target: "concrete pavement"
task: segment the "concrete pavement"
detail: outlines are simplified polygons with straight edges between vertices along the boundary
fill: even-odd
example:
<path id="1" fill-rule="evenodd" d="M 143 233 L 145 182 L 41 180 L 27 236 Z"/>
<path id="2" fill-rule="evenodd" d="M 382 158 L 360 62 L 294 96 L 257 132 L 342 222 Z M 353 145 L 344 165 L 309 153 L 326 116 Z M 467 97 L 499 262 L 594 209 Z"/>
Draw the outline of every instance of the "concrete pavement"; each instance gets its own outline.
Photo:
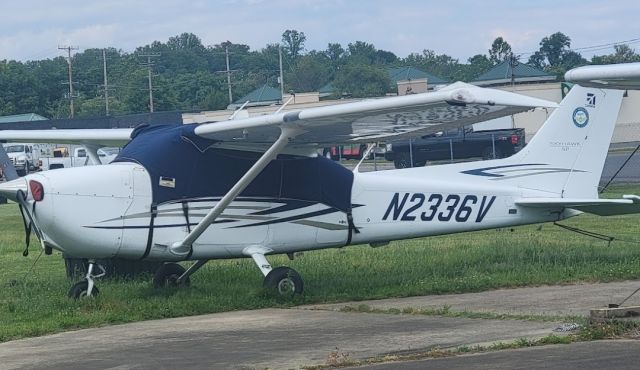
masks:
<path id="1" fill-rule="evenodd" d="M 341 307 L 365 304 L 373 308 L 441 308 L 447 305 L 451 310 L 521 314 L 579 315 L 612 302 L 617 302 L 640 286 L 640 280 L 605 284 L 590 284 L 509 289 L 467 294 L 432 296 L 308 306 L 289 309 L 271 309 L 233 312 L 135 323 L 74 331 L 47 336 L 0 343 L 0 369 L 171 369 L 175 368 L 196 369 L 297 368 L 345 360 L 360 359 L 396 354 L 422 353 L 434 348 L 455 348 L 461 346 L 484 345 L 524 338 L 533 339 L 551 334 L 563 322 L 454 318 L 438 316 L 379 314 L 339 311 Z M 477 356 L 477 362 L 456 358 L 442 368 L 467 367 L 465 361 L 470 361 L 482 369 L 511 361 L 493 354 Z M 616 353 L 633 358 L 638 353 L 635 341 L 628 345 L 615 343 Z M 531 353 L 544 365 L 545 348 L 555 352 L 555 346 L 546 346 Z M 561 352 L 571 357 L 575 345 L 562 346 Z M 517 356 L 519 352 L 501 351 L 506 357 Z M 596 356 L 597 351 L 592 348 L 580 353 Z M 631 304 L 638 304 L 637 296 Z M 400 366 L 396 363 L 387 368 Z M 599 342 L 593 342 L 596 349 Z"/>
<path id="2" fill-rule="evenodd" d="M 575 343 L 567 345 L 554 345 L 483 353 L 436 359 L 436 358 L 402 362 L 393 362 L 347 369 L 396 370 L 420 370 L 424 369 L 437 370 L 464 369 L 469 370 L 498 370 L 502 369 L 517 370 L 544 369 L 579 370 L 600 370 L 605 369 L 628 370 L 637 370 L 640 366 L 640 340 L 618 340 L 616 341 L 602 341 Z"/>
<path id="3" fill-rule="evenodd" d="M 331 304 L 302 306 L 306 309 L 339 310 L 347 306 L 354 307 L 365 305 L 373 309 L 383 310 L 408 308 L 421 309 L 440 309 L 446 306 L 452 311 L 488 312 L 502 314 L 530 315 L 565 316 L 588 316 L 591 308 L 605 308 L 610 303 L 619 303 L 635 290 L 640 288 L 640 281 L 625 281 L 623 282 L 553 286 L 528 287 L 513 289 L 502 289 L 477 293 L 455 294 L 388 299 Z M 640 292 L 627 300 L 625 306 L 640 306 Z"/>

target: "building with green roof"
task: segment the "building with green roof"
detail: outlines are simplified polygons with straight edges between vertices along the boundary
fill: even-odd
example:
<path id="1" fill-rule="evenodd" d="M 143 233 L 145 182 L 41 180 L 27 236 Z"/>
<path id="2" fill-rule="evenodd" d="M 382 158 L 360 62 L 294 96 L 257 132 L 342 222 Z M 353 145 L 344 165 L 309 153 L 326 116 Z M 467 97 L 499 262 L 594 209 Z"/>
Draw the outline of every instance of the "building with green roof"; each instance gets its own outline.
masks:
<path id="1" fill-rule="evenodd" d="M 21 114 L 5 116 L 1 116 L 0 119 L 0 124 L 4 123 L 27 122 L 31 121 L 48 120 L 47 118 L 42 116 L 35 113 L 27 113 L 25 114 Z"/>
<path id="2" fill-rule="evenodd" d="M 551 82 L 556 81 L 556 77 L 543 71 L 524 63 L 518 63 L 512 66 L 509 60 L 505 60 L 486 72 L 475 78 L 471 83 L 478 86 L 488 86 L 503 85 L 512 83 L 512 77 L 514 83 L 532 83 Z"/>
<path id="3" fill-rule="evenodd" d="M 401 81 L 405 81 L 422 79 L 426 79 L 429 85 L 442 85 L 450 83 L 443 79 L 423 71 L 411 66 L 405 66 L 403 67 L 389 68 L 387 71 L 392 82 L 396 84 Z"/>
<path id="4" fill-rule="evenodd" d="M 275 88 L 265 84 L 242 97 L 234 101 L 234 103 L 229 107 L 236 107 L 240 106 L 249 101 L 248 106 L 261 106 L 275 104 L 281 102 L 282 98 L 279 88 Z"/>

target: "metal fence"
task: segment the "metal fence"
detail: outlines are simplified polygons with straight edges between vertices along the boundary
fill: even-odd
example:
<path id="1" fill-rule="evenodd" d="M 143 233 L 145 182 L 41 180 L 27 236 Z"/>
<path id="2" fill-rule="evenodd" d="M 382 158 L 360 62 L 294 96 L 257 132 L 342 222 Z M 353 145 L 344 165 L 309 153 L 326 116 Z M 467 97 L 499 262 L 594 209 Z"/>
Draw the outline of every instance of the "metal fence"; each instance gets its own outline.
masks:
<path id="1" fill-rule="evenodd" d="M 605 162 L 600 183 L 601 189 L 613 184 L 640 184 L 640 142 L 629 142 L 631 143 L 612 144 Z"/>

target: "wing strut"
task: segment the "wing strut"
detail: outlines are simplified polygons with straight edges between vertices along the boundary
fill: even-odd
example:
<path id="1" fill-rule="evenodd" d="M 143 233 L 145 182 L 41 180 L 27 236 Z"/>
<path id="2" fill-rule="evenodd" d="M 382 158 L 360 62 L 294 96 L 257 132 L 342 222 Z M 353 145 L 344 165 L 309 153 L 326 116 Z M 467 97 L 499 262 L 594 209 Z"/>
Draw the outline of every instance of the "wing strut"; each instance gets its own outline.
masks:
<path id="1" fill-rule="evenodd" d="M 93 145 L 92 145 L 87 144 L 83 145 L 87 153 L 87 155 L 93 165 L 100 165 L 102 164 L 98 155 L 97 151 L 100 147 L 101 146 Z"/>
<path id="2" fill-rule="evenodd" d="M 224 196 L 193 229 L 182 241 L 174 243 L 169 249 L 171 253 L 177 256 L 184 257 L 188 255 L 191 249 L 193 243 L 216 219 L 237 196 L 256 178 L 269 163 L 272 160 L 280 153 L 289 142 L 292 139 L 303 132 L 299 128 L 281 127 L 281 133 L 278 139 L 274 143 L 242 177 Z"/>

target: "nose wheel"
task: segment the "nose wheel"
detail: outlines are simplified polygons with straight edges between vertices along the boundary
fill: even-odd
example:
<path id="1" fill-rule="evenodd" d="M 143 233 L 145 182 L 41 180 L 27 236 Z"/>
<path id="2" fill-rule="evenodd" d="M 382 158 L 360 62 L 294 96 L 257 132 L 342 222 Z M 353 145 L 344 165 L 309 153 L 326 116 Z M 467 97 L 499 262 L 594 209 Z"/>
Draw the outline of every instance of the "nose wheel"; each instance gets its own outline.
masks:
<path id="1" fill-rule="evenodd" d="M 105 275 L 106 271 L 102 265 L 96 264 L 94 260 L 90 260 L 87 270 L 87 275 L 85 276 L 85 280 L 78 282 L 72 286 L 67 295 L 71 298 L 78 299 L 88 297 L 94 297 L 98 295 L 99 291 L 95 284 L 94 279 L 99 278 Z M 94 268 L 96 268 L 100 271 L 96 274 L 94 274 Z"/>
<path id="2" fill-rule="evenodd" d="M 72 286 L 68 293 L 69 298 L 79 299 L 91 296 L 96 297 L 99 293 L 99 289 L 94 285 L 90 292 L 89 287 L 89 283 L 87 280 L 85 280 L 78 282 Z"/>

